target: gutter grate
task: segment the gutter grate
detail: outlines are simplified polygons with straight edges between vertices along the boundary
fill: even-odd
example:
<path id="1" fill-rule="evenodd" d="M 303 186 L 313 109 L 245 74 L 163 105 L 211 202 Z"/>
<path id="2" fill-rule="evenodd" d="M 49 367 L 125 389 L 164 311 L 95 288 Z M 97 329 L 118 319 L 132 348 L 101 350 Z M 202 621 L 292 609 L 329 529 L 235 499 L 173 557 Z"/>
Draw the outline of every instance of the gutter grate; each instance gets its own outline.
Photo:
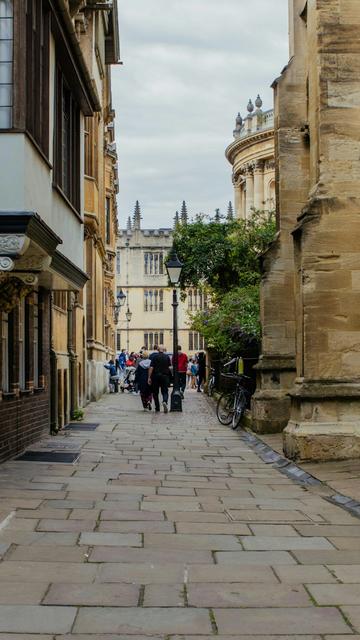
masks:
<path id="1" fill-rule="evenodd" d="M 44 451 L 28 450 L 15 459 L 18 461 L 46 462 L 53 463 L 73 463 L 79 459 L 80 455 L 80 451 L 74 452 Z"/>

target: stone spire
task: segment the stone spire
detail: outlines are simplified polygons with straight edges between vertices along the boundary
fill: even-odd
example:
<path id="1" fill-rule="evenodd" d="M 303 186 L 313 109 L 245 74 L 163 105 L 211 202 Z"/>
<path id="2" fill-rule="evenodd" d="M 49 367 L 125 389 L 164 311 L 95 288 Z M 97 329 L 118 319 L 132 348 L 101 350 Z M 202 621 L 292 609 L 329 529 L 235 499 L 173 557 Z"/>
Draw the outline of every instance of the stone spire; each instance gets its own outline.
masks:
<path id="1" fill-rule="evenodd" d="M 188 215 L 187 208 L 185 200 L 184 200 L 182 204 L 181 213 L 181 223 L 185 225 L 187 224 L 188 220 Z"/>
<path id="2" fill-rule="evenodd" d="M 132 231 L 132 223 L 131 218 L 129 215 L 127 222 L 127 231 Z"/>
<path id="3" fill-rule="evenodd" d="M 228 221 L 232 221 L 234 219 L 234 215 L 232 203 L 233 202 L 229 201 L 228 206 L 227 215 L 227 219 Z"/>
<path id="4" fill-rule="evenodd" d="M 136 229 L 140 229 L 141 227 L 141 213 L 139 201 L 137 199 L 135 206 L 135 208 L 133 216 L 133 228 Z"/>
<path id="5" fill-rule="evenodd" d="M 180 218 L 179 213 L 177 210 L 176 213 L 174 217 L 174 229 L 178 228 L 177 227 L 180 223 Z"/>
<path id="6" fill-rule="evenodd" d="M 218 208 L 216 209 L 215 210 L 215 216 L 214 218 L 215 222 L 220 223 L 221 219 L 220 209 Z"/>

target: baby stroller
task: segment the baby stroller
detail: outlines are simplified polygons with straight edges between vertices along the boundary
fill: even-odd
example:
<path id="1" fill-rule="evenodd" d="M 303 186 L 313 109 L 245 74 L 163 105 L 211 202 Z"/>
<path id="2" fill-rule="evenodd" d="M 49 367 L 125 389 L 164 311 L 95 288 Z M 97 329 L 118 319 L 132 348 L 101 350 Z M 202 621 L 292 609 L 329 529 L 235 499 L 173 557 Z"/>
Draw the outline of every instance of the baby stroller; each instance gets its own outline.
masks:
<path id="1" fill-rule="evenodd" d="M 125 372 L 125 376 L 122 382 L 121 383 L 121 392 L 124 393 L 125 389 L 129 392 L 133 392 L 136 390 L 135 385 L 135 376 L 136 368 L 132 366 L 127 366 Z"/>

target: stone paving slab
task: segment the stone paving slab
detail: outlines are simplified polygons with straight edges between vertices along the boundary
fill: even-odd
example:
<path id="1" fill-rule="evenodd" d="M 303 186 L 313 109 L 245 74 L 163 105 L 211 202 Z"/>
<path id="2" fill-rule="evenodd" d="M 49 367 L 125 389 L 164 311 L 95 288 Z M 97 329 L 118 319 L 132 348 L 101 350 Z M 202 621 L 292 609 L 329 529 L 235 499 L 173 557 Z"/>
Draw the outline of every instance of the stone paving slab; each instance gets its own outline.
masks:
<path id="1" fill-rule="evenodd" d="M 142 543 L 141 536 L 138 534 L 105 533 L 99 532 L 89 533 L 85 532 L 81 534 L 79 542 L 82 545 L 99 546 L 122 546 L 141 547 Z"/>
<path id="2" fill-rule="evenodd" d="M 343 606 L 342 605 L 341 610 L 350 623 L 352 625 L 356 632 L 360 632 L 360 606 Z"/>
<path id="3" fill-rule="evenodd" d="M 245 589 L 244 584 L 228 583 L 221 584 L 190 584 L 188 590 L 188 601 L 190 606 L 201 607 L 229 607 L 233 608 L 246 607 L 302 607 L 310 605 L 310 600 L 309 596 L 303 587 L 299 586 L 291 588 L 287 585 L 273 585 L 269 589 L 269 585 L 251 584 L 247 584 Z"/>
<path id="4" fill-rule="evenodd" d="M 216 552 L 216 559 L 219 564 L 232 565 L 270 565 L 268 566 L 277 565 L 295 565 L 296 562 L 292 555 L 286 551 L 257 551 L 221 552 Z"/>
<path id="5" fill-rule="evenodd" d="M 333 545 L 325 538 L 319 537 L 309 537 L 305 538 L 297 537 L 269 537 L 254 536 L 256 537 L 242 538 L 242 543 L 245 550 L 288 550 L 290 551 L 307 549 L 314 550 L 334 549 Z"/>
<path id="6" fill-rule="evenodd" d="M 327 584 L 336 583 L 337 580 L 327 567 L 319 565 L 309 565 L 283 566 L 275 565 L 273 568 L 281 583 L 288 584 L 300 584 L 323 583 Z"/>
<path id="7" fill-rule="evenodd" d="M 133 522 L 129 521 L 125 522 L 113 521 L 104 521 L 99 524 L 97 528 L 97 532 L 107 532 L 130 533 L 175 533 L 175 524 L 168 521 L 137 521 Z"/>
<path id="8" fill-rule="evenodd" d="M 234 535 L 216 535 L 170 534 L 144 534 L 144 547 L 161 548 L 188 549 L 233 550 L 241 549 L 240 541 Z"/>
<path id="9" fill-rule="evenodd" d="M 256 615 L 253 609 L 214 609 L 215 620 L 220 634 L 237 634 L 240 628 L 243 635 L 266 635 L 267 631 L 280 635 L 291 635 L 292 631 L 301 630 L 302 634 L 351 633 L 351 629 L 346 623 L 338 609 L 329 607 L 323 608 L 309 607 L 305 608 L 272 608 L 256 609 Z"/>
<path id="10" fill-rule="evenodd" d="M 184 584 L 170 585 L 171 584 L 161 585 L 157 584 L 145 585 L 143 604 L 146 607 L 185 607 L 185 593 Z"/>
<path id="11" fill-rule="evenodd" d="M 15 602 L 20 605 L 35 605 L 40 603 L 44 596 L 49 586 L 47 582 L 35 584 L 32 584 L 20 582 L 8 583 L 10 582 L 0 582 L 0 605 L 10 605 Z"/>
<path id="12" fill-rule="evenodd" d="M 252 565 L 248 566 L 206 565 L 192 565 L 188 567 L 187 578 L 189 583 L 212 583 L 216 585 L 220 583 L 260 583 L 265 585 L 278 583 L 278 579 L 271 568 L 266 566 L 256 566 Z"/>
<path id="13" fill-rule="evenodd" d="M 74 627 L 74 633 L 162 633 L 166 634 L 175 633 L 189 633 L 197 634 L 205 632 L 211 634 L 212 630 L 209 612 L 205 609 L 160 608 L 126 608 L 122 609 L 109 607 L 105 608 L 95 608 L 84 608 L 80 610 Z"/>
<path id="14" fill-rule="evenodd" d="M 89 585 L 79 584 L 53 584 L 43 600 L 43 604 L 50 605 L 99 606 L 117 606 L 126 607 L 131 606 L 136 607 L 139 599 L 139 587 L 131 584 L 93 584 Z"/>
<path id="15" fill-rule="evenodd" d="M 360 555 L 358 551 L 346 551 L 332 550 L 326 551 L 320 550 L 294 550 L 293 553 L 298 562 L 302 564 L 322 564 L 326 565 L 335 564 L 347 564 L 351 565 L 359 563 Z"/>
<path id="16" fill-rule="evenodd" d="M 63 563 L 72 562 L 84 562 L 87 556 L 88 547 L 50 545 L 40 546 L 42 545 L 34 546 L 19 545 L 14 547 L 7 556 L 7 560 L 14 561 L 50 562 L 54 561 Z"/>
<path id="17" fill-rule="evenodd" d="M 318 605 L 360 605 L 360 584 L 313 584 L 308 586 L 308 590 Z"/>
<path id="18" fill-rule="evenodd" d="M 88 564 L 52 562 L 37 562 L 25 561 L 23 562 L 15 561 L 0 562 L 0 581 L 40 583 L 47 582 L 90 583 L 94 581 L 97 571 L 97 566 Z"/>
<path id="19" fill-rule="evenodd" d="M 360 583 L 360 557 L 358 557 L 358 563 L 350 565 L 329 565 L 328 568 L 333 572 L 337 579 L 344 583 L 356 584 Z"/>
<path id="20" fill-rule="evenodd" d="M 0 631 L 11 633 L 37 633 L 66 634 L 71 630 L 77 611 L 75 607 L 47 607 L 27 605 L 26 606 L 8 605 L 0 605 Z"/>

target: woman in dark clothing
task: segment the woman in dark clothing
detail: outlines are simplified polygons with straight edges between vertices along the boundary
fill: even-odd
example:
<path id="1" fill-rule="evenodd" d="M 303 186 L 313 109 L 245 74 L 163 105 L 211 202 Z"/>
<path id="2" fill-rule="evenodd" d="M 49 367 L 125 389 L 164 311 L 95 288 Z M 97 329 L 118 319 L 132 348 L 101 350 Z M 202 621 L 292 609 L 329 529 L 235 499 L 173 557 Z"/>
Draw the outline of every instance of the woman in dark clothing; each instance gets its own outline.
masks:
<path id="1" fill-rule="evenodd" d="M 138 363 L 135 375 L 135 383 L 137 384 L 140 394 L 144 410 L 152 411 L 152 392 L 151 388 L 148 383 L 148 379 L 149 369 L 151 364 L 151 360 L 149 359 L 149 355 L 147 351 L 143 351 L 141 358 Z"/>
<path id="2" fill-rule="evenodd" d="M 197 381 L 198 385 L 197 388 L 197 392 L 201 393 L 201 386 L 206 380 L 206 358 L 205 354 L 202 350 L 198 355 L 197 357 L 198 371 L 198 376 Z"/>

